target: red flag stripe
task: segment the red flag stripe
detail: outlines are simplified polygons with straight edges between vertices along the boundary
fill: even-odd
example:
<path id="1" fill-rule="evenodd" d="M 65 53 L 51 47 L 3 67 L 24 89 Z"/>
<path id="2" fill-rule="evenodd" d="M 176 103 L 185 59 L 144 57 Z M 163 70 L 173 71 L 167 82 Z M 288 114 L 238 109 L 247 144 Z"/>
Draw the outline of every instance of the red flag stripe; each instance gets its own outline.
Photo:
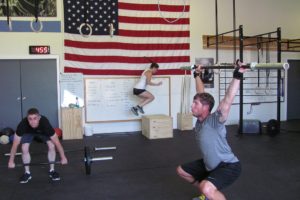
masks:
<path id="1" fill-rule="evenodd" d="M 90 56 L 71 54 L 65 53 L 65 59 L 68 60 L 85 62 L 98 63 L 96 62 L 106 63 L 104 62 L 111 63 L 145 63 L 147 62 L 144 57 L 134 57 L 114 56 Z M 189 62 L 190 59 L 189 56 L 177 56 L 175 57 L 152 57 L 152 60 L 155 60 L 155 62 L 159 63 L 163 63 L 182 62 Z"/>
<path id="2" fill-rule="evenodd" d="M 70 47 L 80 48 L 87 49 L 113 49 L 134 50 L 183 50 L 188 50 L 190 47 L 189 43 L 175 44 L 132 44 L 128 43 L 108 42 L 83 42 L 79 41 L 65 40 L 64 45 Z"/>
<path id="3" fill-rule="evenodd" d="M 112 69 L 88 69 L 76 68 L 65 66 L 64 68 L 64 72 L 67 73 L 81 73 L 85 75 L 109 75 L 136 76 L 140 76 L 143 71 L 144 70 L 126 70 L 116 69 L 118 70 Z M 156 75 L 184 75 L 185 73 L 185 71 L 184 70 L 176 69 L 159 69 Z"/>
<path id="4" fill-rule="evenodd" d="M 121 35 L 127 37 L 188 37 L 190 36 L 190 32 L 188 31 L 150 31 L 148 30 L 144 31 L 140 31 L 124 30 L 120 29 L 122 30 L 119 30 L 119 35 Z"/>
<path id="5" fill-rule="evenodd" d="M 143 24 L 171 24 L 162 18 L 158 18 L 152 17 L 154 18 L 148 17 L 133 17 L 119 16 L 118 19 L 120 23 L 126 23 Z M 189 18 L 179 18 L 174 24 L 189 24 Z M 170 21 L 176 20 L 177 19 L 171 18 L 165 18 Z"/>

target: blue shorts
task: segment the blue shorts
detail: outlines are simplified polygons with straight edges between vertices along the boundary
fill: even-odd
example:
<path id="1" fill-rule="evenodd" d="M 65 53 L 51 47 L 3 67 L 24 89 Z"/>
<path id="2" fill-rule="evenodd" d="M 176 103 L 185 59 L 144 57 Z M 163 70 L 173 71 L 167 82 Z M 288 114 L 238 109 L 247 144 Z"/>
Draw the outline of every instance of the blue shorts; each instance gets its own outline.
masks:
<path id="1" fill-rule="evenodd" d="M 21 144 L 27 143 L 31 143 L 33 140 L 34 139 L 39 142 L 41 142 L 45 143 L 50 140 L 51 140 L 50 137 L 50 136 L 39 134 L 26 133 L 26 135 L 25 133 L 22 137 L 21 135 Z"/>
<path id="2" fill-rule="evenodd" d="M 217 189 L 220 190 L 230 185 L 240 176 L 241 170 L 241 166 L 240 162 L 230 163 L 221 162 L 215 169 L 211 171 L 207 171 L 203 159 L 199 159 L 182 165 L 182 169 L 187 173 L 193 176 L 195 180 L 201 182 L 202 180 L 206 180 L 214 184 Z"/>

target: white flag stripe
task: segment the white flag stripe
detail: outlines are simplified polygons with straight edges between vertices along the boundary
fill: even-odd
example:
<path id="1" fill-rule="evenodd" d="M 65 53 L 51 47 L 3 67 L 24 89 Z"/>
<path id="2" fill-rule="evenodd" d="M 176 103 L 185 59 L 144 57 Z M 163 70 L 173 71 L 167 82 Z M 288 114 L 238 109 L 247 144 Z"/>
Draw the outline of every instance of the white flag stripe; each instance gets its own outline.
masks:
<path id="1" fill-rule="evenodd" d="M 146 17 L 157 18 L 162 18 L 160 17 L 167 18 L 176 18 L 174 19 L 181 18 L 189 18 L 189 13 L 187 12 L 183 12 L 183 9 L 182 12 L 169 12 L 163 11 L 159 12 L 159 10 L 155 11 L 139 11 L 131 10 L 119 9 L 119 16 L 137 17 L 140 18 Z"/>
<path id="2" fill-rule="evenodd" d="M 144 55 L 151 57 L 170 56 L 170 57 L 179 56 L 189 56 L 189 50 L 174 50 L 170 51 L 158 50 L 151 50 L 153 51 L 145 50 L 126 50 L 106 49 L 83 49 L 79 48 L 65 47 L 65 53 L 71 54 L 75 54 L 89 56 L 121 56 L 136 57 L 140 57 Z"/>
<path id="3" fill-rule="evenodd" d="M 153 4 L 158 6 L 158 3 L 160 3 L 160 5 L 181 5 L 183 4 L 188 5 L 190 4 L 190 0 L 119 0 L 119 2 L 122 2 L 136 4 Z"/>
<path id="4" fill-rule="evenodd" d="M 180 30 L 185 31 L 189 31 L 190 27 L 189 25 L 163 25 L 163 26 L 159 24 L 138 24 L 124 23 L 120 23 L 119 25 L 119 29 L 130 30 L 135 30 L 139 31 L 141 30 L 158 31 L 176 31 Z"/>
<path id="5" fill-rule="evenodd" d="M 124 65 L 124 63 L 98 63 L 84 62 L 80 62 L 68 60 L 65 61 L 65 66 L 70 67 L 86 69 L 96 69 L 94 70 L 101 69 L 120 69 L 120 65 Z M 136 64 L 126 63 L 126 68 L 122 68 L 128 70 L 142 70 L 148 68 L 150 65 L 150 63 L 142 64 Z M 178 69 L 182 66 L 186 66 L 188 64 L 186 63 L 176 63 L 172 64 L 168 63 L 167 64 L 161 63 L 159 63 L 160 69 Z"/>
<path id="6" fill-rule="evenodd" d="M 134 37 L 136 38 L 119 36 L 116 35 L 112 37 L 108 36 L 93 36 L 93 35 L 87 38 L 80 35 L 65 33 L 65 36 L 64 34 L 66 40 L 70 40 L 86 42 L 111 42 L 122 43 L 141 44 L 149 43 L 152 44 L 172 44 L 189 43 L 189 38 L 187 37 L 165 37 L 167 38 L 161 37 Z"/>

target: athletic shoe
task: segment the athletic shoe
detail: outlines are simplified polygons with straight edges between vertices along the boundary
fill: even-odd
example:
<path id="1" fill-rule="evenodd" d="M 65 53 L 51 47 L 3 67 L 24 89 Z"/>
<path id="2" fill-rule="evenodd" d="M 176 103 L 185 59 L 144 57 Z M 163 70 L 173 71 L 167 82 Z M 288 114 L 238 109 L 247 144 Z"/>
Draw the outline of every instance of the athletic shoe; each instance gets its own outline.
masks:
<path id="1" fill-rule="evenodd" d="M 60 180 L 59 172 L 58 174 L 57 172 L 53 170 L 54 171 L 50 171 L 49 173 L 49 177 L 54 181 L 56 181 Z"/>
<path id="2" fill-rule="evenodd" d="M 209 200 L 204 196 L 206 195 L 201 194 L 200 196 L 196 197 L 195 197 L 191 200 Z"/>
<path id="3" fill-rule="evenodd" d="M 24 184 L 22 183 L 28 183 L 28 181 L 32 179 L 32 177 L 30 173 L 24 173 L 20 178 L 20 183 Z"/>
<path id="4" fill-rule="evenodd" d="M 145 113 L 143 109 L 143 107 L 140 107 L 139 105 L 137 106 L 136 107 L 140 113 L 144 114 Z"/>
<path id="5" fill-rule="evenodd" d="M 132 111 L 134 115 L 138 116 L 138 109 L 136 107 L 132 107 L 131 110 Z"/>

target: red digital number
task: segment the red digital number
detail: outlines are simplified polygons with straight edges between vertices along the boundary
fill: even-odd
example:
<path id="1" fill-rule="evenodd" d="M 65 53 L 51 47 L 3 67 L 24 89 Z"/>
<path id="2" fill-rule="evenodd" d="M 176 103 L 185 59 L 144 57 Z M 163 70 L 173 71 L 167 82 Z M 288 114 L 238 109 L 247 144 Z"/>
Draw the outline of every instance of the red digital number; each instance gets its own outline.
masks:
<path id="1" fill-rule="evenodd" d="M 50 52 L 50 47 L 48 46 L 30 46 L 30 53 L 33 54 L 49 54 Z"/>

